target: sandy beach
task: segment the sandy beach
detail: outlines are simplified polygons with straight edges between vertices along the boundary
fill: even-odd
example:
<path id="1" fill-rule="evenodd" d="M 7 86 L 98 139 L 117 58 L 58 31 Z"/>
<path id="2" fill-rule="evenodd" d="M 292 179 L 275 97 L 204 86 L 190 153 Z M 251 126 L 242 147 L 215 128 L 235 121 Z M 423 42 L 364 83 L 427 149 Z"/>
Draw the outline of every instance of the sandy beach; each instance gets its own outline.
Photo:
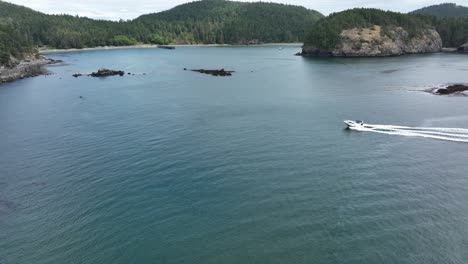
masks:
<path id="1" fill-rule="evenodd" d="M 39 49 L 40 54 L 49 54 L 60 53 L 77 52 L 89 51 L 104 50 L 129 49 L 146 49 L 158 48 L 161 47 L 157 45 L 143 44 L 137 44 L 139 45 L 127 46 L 104 46 L 88 48 L 76 49 Z M 163 46 L 184 47 L 216 47 L 243 46 L 241 47 L 250 46 L 257 46 L 255 47 L 262 46 L 302 46 L 302 43 L 265 43 L 267 44 L 249 45 L 243 45 L 221 44 L 189 44 L 167 45 Z"/>

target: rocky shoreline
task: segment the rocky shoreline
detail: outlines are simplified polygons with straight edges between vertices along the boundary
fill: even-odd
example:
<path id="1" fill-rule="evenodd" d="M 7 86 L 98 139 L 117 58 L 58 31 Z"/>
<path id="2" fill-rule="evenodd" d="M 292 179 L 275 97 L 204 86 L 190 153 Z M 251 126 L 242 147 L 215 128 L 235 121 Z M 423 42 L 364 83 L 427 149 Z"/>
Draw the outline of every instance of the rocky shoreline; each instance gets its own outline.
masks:
<path id="1" fill-rule="evenodd" d="M 10 63 L 10 65 L 5 65 L 0 67 L 0 84 L 3 83 L 15 81 L 15 80 L 38 76 L 47 74 L 48 72 L 45 66 L 62 62 L 58 60 L 48 59 L 43 57 L 38 59 L 27 59 Z"/>

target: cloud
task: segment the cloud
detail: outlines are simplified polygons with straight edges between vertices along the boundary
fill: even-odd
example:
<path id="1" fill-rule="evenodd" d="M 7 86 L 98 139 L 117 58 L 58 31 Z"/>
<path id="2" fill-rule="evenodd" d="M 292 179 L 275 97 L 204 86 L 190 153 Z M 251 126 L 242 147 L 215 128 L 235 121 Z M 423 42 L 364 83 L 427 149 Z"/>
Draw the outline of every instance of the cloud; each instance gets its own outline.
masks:
<path id="1" fill-rule="evenodd" d="M 50 14 L 67 14 L 91 17 L 91 18 L 116 20 L 123 19 L 133 19 L 143 14 L 159 12 L 166 10 L 183 3 L 190 2 L 190 0 L 173 0 L 169 1 L 165 0 L 102 0 L 98 1 L 92 0 L 60 1 L 54 0 L 6 0 L 12 3 L 26 6 L 39 11 Z M 314 9 L 325 14 L 336 12 L 355 7 L 364 7 L 377 8 L 402 12 L 408 12 L 425 6 L 442 3 L 442 0 L 344 0 L 266 0 L 269 2 L 283 3 L 304 6 L 310 9 Z M 468 0 L 454 1 L 458 4 L 468 6 Z M 245 2 L 254 0 L 239 0 Z"/>

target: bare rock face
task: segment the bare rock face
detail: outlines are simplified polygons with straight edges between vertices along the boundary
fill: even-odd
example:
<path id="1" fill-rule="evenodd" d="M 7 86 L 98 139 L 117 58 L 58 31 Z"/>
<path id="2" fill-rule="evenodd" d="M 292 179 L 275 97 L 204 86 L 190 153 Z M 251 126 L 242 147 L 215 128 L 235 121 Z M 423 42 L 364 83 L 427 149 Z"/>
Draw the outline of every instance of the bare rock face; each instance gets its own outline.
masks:
<path id="1" fill-rule="evenodd" d="M 425 30 L 417 36 L 411 37 L 407 31 L 400 27 L 384 32 L 380 26 L 374 26 L 371 28 L 357 28 L 341 31 L 339 44 L 332 51 L 322 50 L 311 47 L 304 47 L 302 54 L 308 56 L 324 56 L 347 57 L 366 57 L 389 56 L 397 56 L 405 54 L 412 54 L 438 52 L 442 50 L 442 41 L 439 35 L 435 30 L 429 29 Z"/>

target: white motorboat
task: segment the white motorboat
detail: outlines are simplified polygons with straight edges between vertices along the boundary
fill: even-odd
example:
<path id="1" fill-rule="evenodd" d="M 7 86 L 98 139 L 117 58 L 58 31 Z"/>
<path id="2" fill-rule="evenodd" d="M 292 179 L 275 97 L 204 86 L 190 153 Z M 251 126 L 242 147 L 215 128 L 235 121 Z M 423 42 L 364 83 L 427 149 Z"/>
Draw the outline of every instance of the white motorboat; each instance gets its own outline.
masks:
<path id="1" fill-rule="evenodd" d="M 365 124 L 364 121 L 356 120 L 355 121 L 351 120 L 345 120 L 344 122 L 347 126 L 348 128 L 359 127 L 363 128 Z"/>

